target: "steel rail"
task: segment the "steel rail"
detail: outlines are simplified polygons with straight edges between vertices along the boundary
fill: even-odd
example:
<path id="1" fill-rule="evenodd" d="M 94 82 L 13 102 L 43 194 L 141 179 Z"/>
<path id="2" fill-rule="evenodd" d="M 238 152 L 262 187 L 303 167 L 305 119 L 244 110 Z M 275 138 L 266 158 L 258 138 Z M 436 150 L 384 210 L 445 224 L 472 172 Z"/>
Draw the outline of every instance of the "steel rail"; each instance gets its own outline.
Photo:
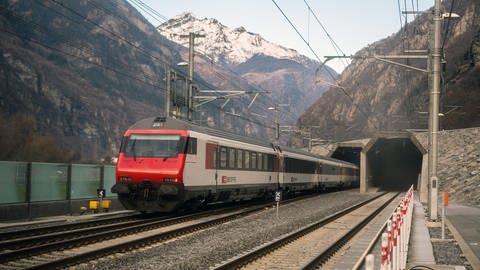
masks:
<path id="1" fill-rule="evenodd" d="M 59 250 L 84 246 L 101 241 L 113 239 L 118 237 L 155 229 L 166 226 L 173 225 L 207 216 L 229 212 L 245 208 L 245 205 L 213 210 L 208 212 L 203 212 L 181 217 L 164 220 L 149 222 L 143 224 L 130 226 L 80 237 L 75 239 L 61 240 L 56 242 L 0 253 L 0 262 L 8 262 L 28 256 L 45 254 Z M 276 203 L 269 202 L 269 203 L 251 207 L 239 213 L 230 214 L 219 219 L 212 220 L 176 229 L 153 236 L 150 236 L 146 239 L 141 238 L 121 244 L 109 246 L 88 253 L 73 255 L 70 257 L 58 259 L 38 265 L 32 266 L 31 269 L 44 268 L 48 269 L 53 268 L 63 267 L 82 262 L 112 253 L 122 251 L 147 245 L 151 243 L 173 238 L 179 235 L 184 235 L 198 230 L 207 228 L 230 221 L 245 215 L 264 210 L 266 206 L 271 206 Z M 320 195 L 318 194 L 297 197 L 284 201 L 283 204 L 291 203 L 303 199 Z"/>
<path id="2" fill-rule="evenodd" d="M 326 250 L 300 268 L 303 270 L 316 269 L 329 259 L 330 255 L 331 256 L 342 247 L 374 218 L 386 207 L 396 198 L 397 198 L 399 193 L 393 197 L 386 202 L 365 218 L 353 228 L 346 233 L 336 242 L 327 247 Z"/>
<path id="3" fill-rule="evenodd" d="M 383 196 L 388 193 L 381 193 L 381 194 L 333 214 L 319 221 L 302 228 L 273 241 L 264 244 L 249 252 L 233 258 L 219 265 L 217 265 L 212 269 L 218 270 L 237 269 L 281 247 L 289 243 L 294 241 L 307 234 L 318 229 L 323 226 L 341 217 L 346 215 L 351 212 Z"/>

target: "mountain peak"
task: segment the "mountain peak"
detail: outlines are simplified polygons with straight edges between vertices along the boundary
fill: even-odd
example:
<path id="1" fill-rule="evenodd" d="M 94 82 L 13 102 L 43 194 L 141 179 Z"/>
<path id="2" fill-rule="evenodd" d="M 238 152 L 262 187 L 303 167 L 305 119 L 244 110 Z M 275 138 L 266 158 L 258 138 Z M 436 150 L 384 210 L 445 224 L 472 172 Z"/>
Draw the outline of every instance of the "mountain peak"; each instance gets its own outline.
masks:
<path id="1" fill-rule="evenodd" d="M 256 55 L 264 55 L 282 59 L 289 59 L 302 64 L 310 63 L 313 61 L 307 57 L 300 54 L 295 50 L 286 48 L 268 41 L 258 34 L 249 32 L 243 27 L 231 28 L 224 25 L 214 18 L 197 19 L 192 13 L 186 12 L 178 15 L 157 28 L 160 33 L 175 42 L 188 47 L 188 40 L 179 36 L 192 32 L 206 35 L 205 37 L 196 39 L 195 42 L 196 49 L 203 52 L 220 64 L 234 65 L 246 62 Z"/>

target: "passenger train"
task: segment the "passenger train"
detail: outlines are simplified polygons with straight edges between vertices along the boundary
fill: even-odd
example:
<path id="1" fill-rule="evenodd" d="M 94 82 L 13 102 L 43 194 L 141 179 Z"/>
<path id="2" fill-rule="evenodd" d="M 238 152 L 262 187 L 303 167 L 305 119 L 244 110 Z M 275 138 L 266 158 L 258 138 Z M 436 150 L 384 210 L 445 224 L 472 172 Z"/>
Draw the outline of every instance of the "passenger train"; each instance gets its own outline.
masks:
<path id="1" fill-rule="evenodd" d="M 313 190 L 320 190 L 337 187 L 353 187 L 359 184 L 359 171 L 356 165 L 342 161 L 315 155 L 308 152 L 282 147 L 218 130 L 189 123 L 171 118 L 153 117 L 139 121 L 126 131 L 123 138 L 116 167 L 116 182 L 111 191 L 118 194 L 118 198 L 125 208 L 145 212 L 169 212 L 185 208 L 194 208 L 198 205 L 219 202 L 228 202 L 273 196 L 274 191 L 295 192 Z"/>

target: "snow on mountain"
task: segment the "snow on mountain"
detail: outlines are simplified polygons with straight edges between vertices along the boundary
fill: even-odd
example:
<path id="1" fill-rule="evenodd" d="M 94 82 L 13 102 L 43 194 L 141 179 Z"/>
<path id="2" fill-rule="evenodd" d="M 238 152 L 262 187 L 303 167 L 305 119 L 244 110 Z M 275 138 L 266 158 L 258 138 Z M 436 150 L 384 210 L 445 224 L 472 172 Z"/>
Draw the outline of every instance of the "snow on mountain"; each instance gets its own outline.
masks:
<path id="1" fill-rule="evenodd" d="M 170 40 L 188 47 L 188 38 L 180 37 L 191 32 L 205 35 L 205 38 L 196 38 L 195 45 L 196 50 L 202 52 L 217 62 L 236 65 L 245 62 L 254 56 L 261 54 L 280 59 L 289 59 L 304 64 L 312 63 L 312 60 L 300 54 L 295 50 L 286 48 L 268 41 L 257 34 L 246 31 L 244 27 L 232 28 L 228 27 L 220 23 L 215 19 L 198 19 L 188 12 L 179 15 L 163 24 L 158 27 L 159 32 Z"/>

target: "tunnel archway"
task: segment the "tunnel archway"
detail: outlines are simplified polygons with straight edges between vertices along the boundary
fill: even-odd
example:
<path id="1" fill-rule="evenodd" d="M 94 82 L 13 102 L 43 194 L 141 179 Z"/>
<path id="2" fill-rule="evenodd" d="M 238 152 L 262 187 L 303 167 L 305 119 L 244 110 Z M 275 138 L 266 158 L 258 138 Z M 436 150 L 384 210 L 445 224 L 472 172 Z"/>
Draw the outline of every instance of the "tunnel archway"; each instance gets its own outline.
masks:
<path id="1" fill-rule="evenodd" d="M 419 176 L 422 172 L 422 168 L 424 157 L 426 151 L 416 139 L 408 133 L 394 133 L 396 134 L 379 135 L 371 140 L 364 148 L 361 153 L 361 188 L 363 185 L 363 192 L 369 189 L 373 189 L 389 191 L 405 191 L 413 184 L 415 189 L 419 183 Z"/>

